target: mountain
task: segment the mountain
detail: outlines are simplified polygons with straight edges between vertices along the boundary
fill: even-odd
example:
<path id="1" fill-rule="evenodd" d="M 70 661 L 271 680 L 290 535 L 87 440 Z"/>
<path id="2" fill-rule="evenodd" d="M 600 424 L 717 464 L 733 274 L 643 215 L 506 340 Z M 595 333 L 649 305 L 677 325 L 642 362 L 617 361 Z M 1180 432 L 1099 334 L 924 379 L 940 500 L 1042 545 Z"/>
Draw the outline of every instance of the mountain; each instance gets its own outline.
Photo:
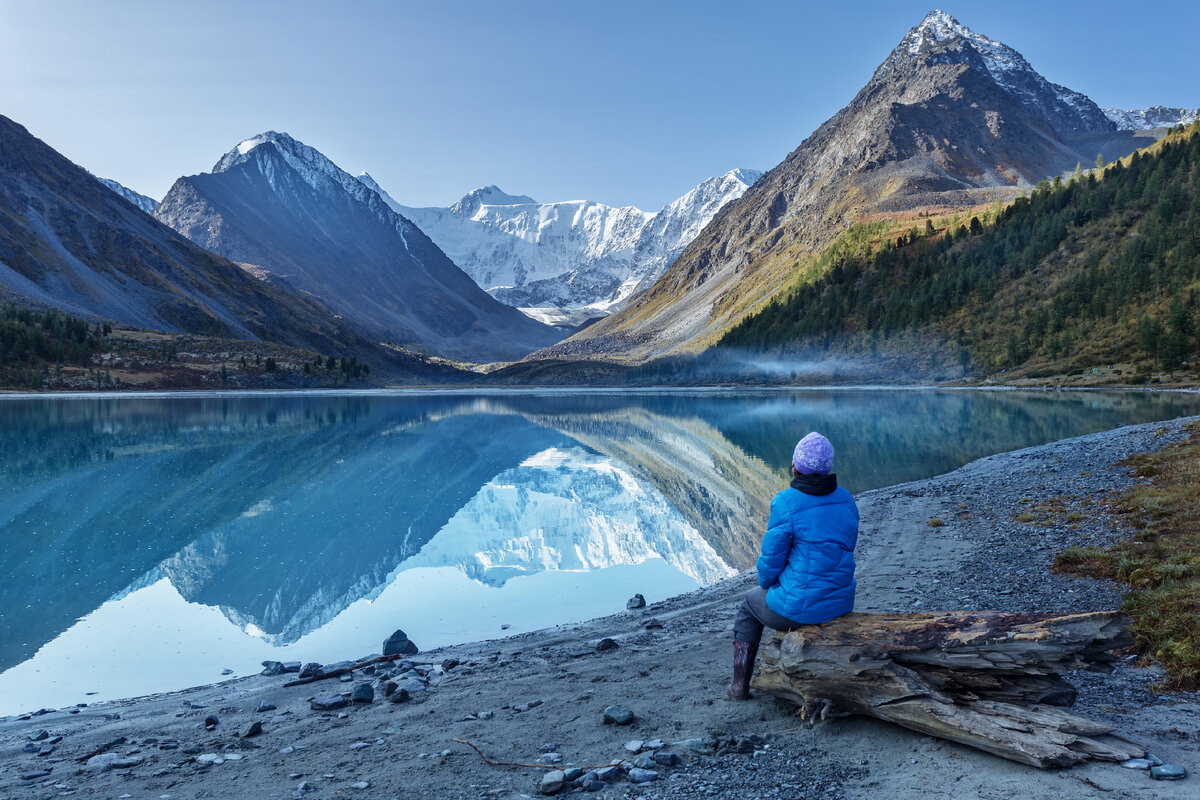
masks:
<path id="1" fill-rule="evenodd" d="M 1097 151 L 1112 159 L 1154 139 L 1119 130 L 1091 99 L 1042 78 L 1014 49 L 969 30 L 943 11 L 934 11 L 906 34 L 854 99 L 735 201 L 725 206 L 651 289 L 632 298 L 626 307 L 538 356 L 579 358 L 596 355 L 644 358 L 671 352 L 696 351 L 715 342 L 730 326 L 796 280 L 814 278 L 815 258 L 856 220 L 873 213 L 901 211 L 927 205 L 963 206 L 1016 195 L 1017 189 L 1095 161 Z"/>
<path id="2" fill-rule="evenodd" d="M 232 262 L 200 248 L 118 196 L 81 167 L 75 165 L 13 121 L 0 116 L 0 296 L 55 307 L 81 317 L 106 319 L 143 328 L 247 339 L 262 339 L 295 345 L 326 353 L 344 353 L 367 344 L 352 334 L 321 305 L 258 280 Z"/>
<path id="3" fill-rule="evenodd" d="M 1118 130 L 1136 131 L 1190 124 L 1200 118 L 1200 109 L 1188 108 L 1155 106 L 1134 110 L 1123 110 L 1112 108 L 1104 109 L 1104 113 L 1116 126 Z"/>
<path id="4" fill-rule="evenodd" d="M 121 184 L 114 180 L 97 177 L 100 182 L 120 196 L 132 203 L 144 212 L 152 215 L 154 208 L 158 205 L 158 201 L 127 188 Z"/>
<path id="5" fill-rule="evenodd" d="M 654 214 L 632 207 L 615 207 L 592 201 L 540 203 L 525 195 L 509 195 L 494 185 L 474 190 L 448 208 L 414 208 L 400 205 L 366 173 L 358 179 L 378 193 L 392 209 L 412 220 L 482 287 L 503 303 L 525 309 L 530 315 L 543 320 L 575 321 L 603 315 L 619 308 L 632 293 L 653 283 L 673 260 L 725 204 L 742 195 L 762 173 L 738 169 L 707 180 Z"/>
<path id="6" fill-rule="evenodd" d="M 155 211 L 155 217 L 203 247 L 242 264 L 268 281 L 319 299 L 367 337 L 459 359 L 472 361 L 512 359 L 561 338 L 561 332 L 530 319 L 488 296 L 413 223 L 390 209 L 378 195 L 335 165 L 321 153 L 284 133 L 268 132 L 242 142 L 223 156 L 209 173 L 179 178 Z"/>

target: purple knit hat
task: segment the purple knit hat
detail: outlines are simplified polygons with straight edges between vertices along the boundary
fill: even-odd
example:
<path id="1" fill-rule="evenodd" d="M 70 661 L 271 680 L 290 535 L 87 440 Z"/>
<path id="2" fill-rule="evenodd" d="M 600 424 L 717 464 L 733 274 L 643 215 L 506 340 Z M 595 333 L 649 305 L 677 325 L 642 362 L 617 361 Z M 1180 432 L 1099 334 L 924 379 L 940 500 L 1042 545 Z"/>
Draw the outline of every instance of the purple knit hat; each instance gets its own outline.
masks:
<path id="1" fill-rule="evenodd" d="M 795 470 L 802 474 L 817 474 L 826 475 L 830 473 L 833 465 L 834 451 L 832 444 L 825 437 L 818 433 L 812 431 L 799 441 L 794 450 L 792 461 Z"/>

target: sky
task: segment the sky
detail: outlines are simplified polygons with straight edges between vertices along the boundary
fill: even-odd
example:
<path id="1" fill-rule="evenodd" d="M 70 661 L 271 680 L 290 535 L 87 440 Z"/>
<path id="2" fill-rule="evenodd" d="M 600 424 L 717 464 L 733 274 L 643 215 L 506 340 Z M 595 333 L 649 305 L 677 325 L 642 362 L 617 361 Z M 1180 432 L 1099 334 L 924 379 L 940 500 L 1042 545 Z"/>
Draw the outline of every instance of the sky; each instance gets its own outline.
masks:
<path id="1" fill-rule="evenodd" d="M 855 96 L 889 52 L 937 3 L 967 27 L 1014 47 L 1047 79 L 1087 94 L 1102 107 L 1200 106 L 1199 2 L 1167 0 L 1149 4 L 1075 0 L 808 2 L 505 0 L 370 1 L 176 0 L 0 0 L 0 111 L 79 165 L 158 200 L 179 176 L 204 172 L 240 141 L 267 130 L 281 130 L 316 148 L 352 174 L 367 170 L 399 203 L 447 206 L 471 189 L 490 184 L 546 202 L 579 198 L 656 210 L 706 178 L 739 167 L 768 170 Z"/>

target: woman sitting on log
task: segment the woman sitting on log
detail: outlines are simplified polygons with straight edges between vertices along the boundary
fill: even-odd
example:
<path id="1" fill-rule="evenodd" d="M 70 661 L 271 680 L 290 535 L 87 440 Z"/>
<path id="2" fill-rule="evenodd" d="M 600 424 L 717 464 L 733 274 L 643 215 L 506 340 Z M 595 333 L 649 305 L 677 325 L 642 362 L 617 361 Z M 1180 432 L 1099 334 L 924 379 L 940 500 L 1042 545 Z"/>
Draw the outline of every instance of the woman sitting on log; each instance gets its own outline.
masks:
<path id="1" fill-rule="evenodd" d="M 792 458 L 790 487 L 777 494 L 771 503 L 769 520 L 757 564 L 759 586 L 746 594 L 734 624 L 734 678 L 726 690 L 730 699 L 743 700 L 749 698 L 749 683 L 765 625 L 777 630 L 791 630 L 800 626 L 827 622 L 853 610 L 855 590 L 853 551 L 857 541 L 859 514 L 850 492 L 839 487 L 832 471 L 834 449 L 822 434 L 811 432 L 797 443 Z"/>

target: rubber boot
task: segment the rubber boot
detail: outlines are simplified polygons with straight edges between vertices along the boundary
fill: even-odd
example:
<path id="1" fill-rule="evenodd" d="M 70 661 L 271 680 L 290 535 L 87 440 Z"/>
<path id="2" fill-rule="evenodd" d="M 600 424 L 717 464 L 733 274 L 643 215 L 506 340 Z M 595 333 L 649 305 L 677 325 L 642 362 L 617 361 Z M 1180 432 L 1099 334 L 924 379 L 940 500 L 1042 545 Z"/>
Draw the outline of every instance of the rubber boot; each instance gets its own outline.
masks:
<path id="1" fill-rule="evenodd" d="M 727 689 L 727 697 L 732 700 L 745 700 L 749 698 L 749 686 L 758 649 L 758 643 L 734 641 L 734 659 L 733 678 Z"/>

